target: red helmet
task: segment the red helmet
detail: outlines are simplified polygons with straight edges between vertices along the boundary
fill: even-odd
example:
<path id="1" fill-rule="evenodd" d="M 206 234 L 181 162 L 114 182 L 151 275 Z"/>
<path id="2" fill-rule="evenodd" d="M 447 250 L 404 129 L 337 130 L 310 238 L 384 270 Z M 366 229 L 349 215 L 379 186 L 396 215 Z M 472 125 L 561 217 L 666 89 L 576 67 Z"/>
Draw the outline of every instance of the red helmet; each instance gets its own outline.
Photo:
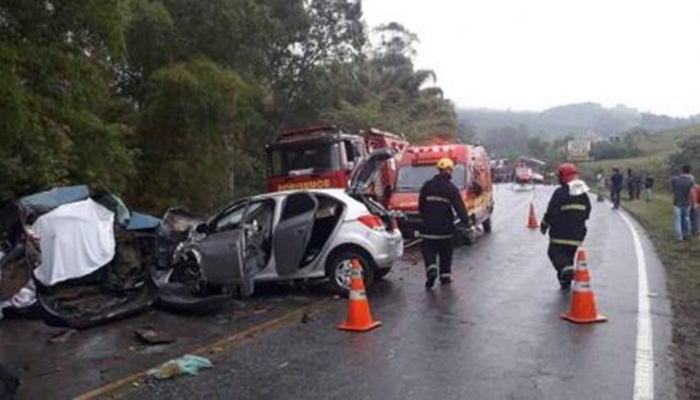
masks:
<path id="1" fill-rule="evenodd" d="M 559 166 L 557 173 L 560 182 L 565 183 L 569 183 L 577 177 L 578 173 L 577 169 L 575 165 L 570 163 L 564 163 Z"/>

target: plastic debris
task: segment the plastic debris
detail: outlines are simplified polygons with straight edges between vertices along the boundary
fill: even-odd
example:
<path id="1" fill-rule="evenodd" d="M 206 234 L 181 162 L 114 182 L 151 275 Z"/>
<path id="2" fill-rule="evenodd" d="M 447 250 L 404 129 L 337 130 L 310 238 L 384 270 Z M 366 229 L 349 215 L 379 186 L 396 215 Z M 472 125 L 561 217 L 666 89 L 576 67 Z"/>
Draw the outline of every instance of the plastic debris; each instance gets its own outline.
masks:
<path id="1" fill-rule="evenodd" d="M 77 330 L 73 329 L 68 329 L 54 336 L 50 339 L 49 338 L 49 342 L 53 344 L 58 343 L 64 343 L 72 336 L 76 333 L 77 333 Z"/>
<path id="2" fill-rule="evenodd" d="M 213 363 L 208 359 L 203 357 L 191 355 L 185 355 L 185 356 L 165 362 L 159 366 L 148 371 L 148 376 L 160 380 L 169 379 L 181 375 L 197 375 L 200 369 L 213 368 Z"/>
<path id="3" fill-rule="evenodd" d="M 305 312 L 302 316 L 301 321 L 299 321 L 303 324 L 306 324 L 315 320 L 308 314 L 310 313 Z"/>
<path id="4" fill-rule="evenodd" d="M 166 334 L 160 333 L 150 328 L 135 329 L 134 332 L 135 336 L 142 342 L 150 345 L 167 344 L 175 342 L 177 339 Z"/>

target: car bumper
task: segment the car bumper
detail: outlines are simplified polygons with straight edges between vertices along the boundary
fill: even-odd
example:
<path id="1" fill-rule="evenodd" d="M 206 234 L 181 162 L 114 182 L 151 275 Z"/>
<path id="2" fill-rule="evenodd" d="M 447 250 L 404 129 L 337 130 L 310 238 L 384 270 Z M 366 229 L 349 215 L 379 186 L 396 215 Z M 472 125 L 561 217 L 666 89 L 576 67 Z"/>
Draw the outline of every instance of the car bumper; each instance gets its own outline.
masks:
<path id="1" fill-rule="evenodd" d="M 382 269 L 391 267 L 393 263 L 402 257 L 404 249 L 403 239 L 401 234 L 397 229 L 397 231 L 381 233 L 383 240 L 377 240 L 372 242 L 374 249 L 372 250 L 374 261 L 378 269 Z"/>

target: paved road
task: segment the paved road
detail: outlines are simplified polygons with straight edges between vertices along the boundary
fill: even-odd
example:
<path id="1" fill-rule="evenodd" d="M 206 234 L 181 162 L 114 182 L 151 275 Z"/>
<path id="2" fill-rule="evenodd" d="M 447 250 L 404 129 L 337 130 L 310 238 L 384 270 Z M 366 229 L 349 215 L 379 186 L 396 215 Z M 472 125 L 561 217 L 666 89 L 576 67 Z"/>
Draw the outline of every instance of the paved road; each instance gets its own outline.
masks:
<path id="1" fill-rule="evenodd" d="M 340 332 L 333 327 L 345 317 L 345 302 L 317 292 L 309 294 L 297 289 L 266 293 L 243 305 L 235 305 L 216 316 L 199 319 L 156 312 L 82 333 L 63 344 L 45 345 L 49 331 L 32 322 L 4 321 L 0 325 L 0 359 L 25 367 L 22 398 L 42 397 L 50 390 L 54 398 L 69 397 L 131 375 L 114 388 L 124 397 L 138 399 L 169 398 L 312 398 L 459 399 L 470 398 L 507 399 L 633 399 L 638 318 L 637 261 L 630 229 L 607 204 L 595 203 L 586 246 L 599 310 L 609 318 L 609 323 L 581 326 L 562 321 L 558 315 L 569 308 L 570 294 L 559 290 L 553 269 L 546 257 L 547 241 L 537 232 L 524 228 L 532 192 L 513 192 L 506 186 L 497 187 L 493 234 L 480 238 L 475 245 L 455 251 L 454 285 L 426 291 L 423 286 L 423 267 L 416 252 L 410 250 L 392 273 L 369 294 L 374 316 L 383 321 L 383 327 L 363 335 Z M 662 268 L 644 235 L 641 240 L 649 275 L 649 293 L 644 294 L 652 305 L 654 392 L 657 399 L 674 398 L 670 353 L 671 322 Z M 231 340 L 204 347 L 203 354 L 211 355 L 216 367 L 193 377 L 141 384 L 135 373 L 224 337 Z M 140 347 L 133 351 L 132 329 L 146 324 L 178 334 L 178 343 L 156 349 Z M 540 218 L 552 188 L 538 188 L 533 198 Z M 302 324 L 299 311 L 313 305 L 317 310 Z M 268 322 L 263 331 L 255 332 L 256 327 Z M 22 336 L 25 330 L 31 333 L 32 341 Z"/>
<path id="2" fill-rule="evenodd" d="M 303 398 L 468 399 L 623 399 L 634 397 L 637 321 L 637 262 L 630 230 L 608 205 L 595 203 L 586 247 L 600 311 L 611 320 L 606 324 L 578 326 L 559 319 L 559 314 L 569 308 L 569 293 L 561 292 L 545 254 L 547 243 L 541 235 L 524 227 L 531 193 L 514 193 L 506 186 L 499 186 L 493 234 L 482 238 L 474 246 L 462 248 L 455 253 L 455 284 L 426 291 L 423 287 L 422 265 L 409 261 L 418 254 L 410 254 L 370 296 L 374 315 L 385 324 L 371 333 L 353 334 L 336 331 L 333 326 L 345 316 L 342 305 L 314 316 L 309 324 L 297 323 L 266 334 L 217 359 L 215 368 L 195 378 L 155 384 L 130 394 L 131 398 Z M 645 239 L 641 239 L 648 263 L 650 295 L 653 317 L 655 398 L 674 398 L 670 355 L 670 313 L 660 264 Z M 552 189 L 538 188 L 534 201 L 540 218 Z"/>

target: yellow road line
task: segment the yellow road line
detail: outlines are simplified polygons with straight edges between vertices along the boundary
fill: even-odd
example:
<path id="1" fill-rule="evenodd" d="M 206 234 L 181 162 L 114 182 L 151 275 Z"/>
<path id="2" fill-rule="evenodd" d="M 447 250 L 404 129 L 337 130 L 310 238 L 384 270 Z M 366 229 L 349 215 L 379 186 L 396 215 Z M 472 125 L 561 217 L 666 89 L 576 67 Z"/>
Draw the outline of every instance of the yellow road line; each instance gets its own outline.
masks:
<path id="1" fill-rule="evenodd" d="M 232 350 L 242 341 L 255 335 L 260 334 L 294 321 L 299 321 L 305 313 L 311 314 L 320 312 L 325 310 L 335 303 L 329 300 L 321 300 L 314 303 L 296 309 L 288 313 L 276 318 L 258 325 L 253 326 L 247 329 L 230 336 L 220 339 L 184 354 L 191 354 L 210 357 L 227 350 Z M 135 386 L 145 382 L 148 378 L 148 369 L 144 370 L 75 397 L 74 400 L 86 400 L 106 397 L 127 386 Z M 151 368 L 157 367 L 163 363 L 159 363 Z"/>

